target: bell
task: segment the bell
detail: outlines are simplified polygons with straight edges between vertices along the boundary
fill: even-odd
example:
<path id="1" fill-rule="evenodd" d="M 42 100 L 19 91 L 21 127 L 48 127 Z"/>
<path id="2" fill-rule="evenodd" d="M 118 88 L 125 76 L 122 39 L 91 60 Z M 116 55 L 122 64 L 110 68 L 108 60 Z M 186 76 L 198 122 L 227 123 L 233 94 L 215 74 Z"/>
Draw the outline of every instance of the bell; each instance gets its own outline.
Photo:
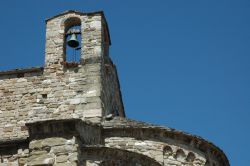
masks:
<path id="1" fill-rule="evenodd" d="M 77 35 L 76 34 L 72 34 L 70 38 L 67 42 L 68 46 L 74 48 L 78 47 L 79 45 L 79 43 L 77 39 Z"/>

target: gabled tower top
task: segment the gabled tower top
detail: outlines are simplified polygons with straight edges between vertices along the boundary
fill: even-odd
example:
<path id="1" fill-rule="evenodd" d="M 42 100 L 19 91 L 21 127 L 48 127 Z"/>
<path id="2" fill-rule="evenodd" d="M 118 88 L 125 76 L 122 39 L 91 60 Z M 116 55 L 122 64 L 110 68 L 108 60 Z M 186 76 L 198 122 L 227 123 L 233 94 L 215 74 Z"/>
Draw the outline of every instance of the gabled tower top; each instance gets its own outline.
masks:
<path id="1" fill-rule="evenodd" d="M 109 45 L 111 44 L 109 32 L 107 23 L 104 15 L 102 11 L 90 13 L 85 13 L 69 10 L 62 13 L 52 17 L 46 20 L 46 44 L 45 69 L 52 65 L 55 66 L 57 63 L 57 69 L 63 69 L 63 65 L 67 60 L 67 44 L 66 46 L 67 35 L 70 34 L 69 29 L 75 26 L 79 26 L 79 32 L 76 32 L 81 36 L 80 47 L 78 48 L 79 54 L 79 63 L 89 58 L 98 57 L 108 56 L 109 52 Z"/>

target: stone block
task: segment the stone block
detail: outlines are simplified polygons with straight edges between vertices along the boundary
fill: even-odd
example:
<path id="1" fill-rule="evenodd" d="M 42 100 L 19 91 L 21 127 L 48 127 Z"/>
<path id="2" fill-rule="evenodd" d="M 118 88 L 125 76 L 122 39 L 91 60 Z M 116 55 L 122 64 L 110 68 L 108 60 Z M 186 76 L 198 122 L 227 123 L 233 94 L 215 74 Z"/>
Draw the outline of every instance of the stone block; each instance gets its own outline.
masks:
<path id="1" fill-rule="evenodd" d="M 63 163 L 67 162 L 68 158 L 68 156 L 66 155 L 60 155 L 56 157 L 56 163 Z"/>
<path id="2" fill-rule="evenodd" d="M 45 147 L 43 146 L 48 146 L 52 147 L 66 144 L 68 140 L 60 137 L 54 137 L 50 138 L 47 138 L 43 140 L 42 141 L 42 146 Z"/>
<path id="3" fill-rule="evenodd" d="M 55 161 L 55 159 L 53 155 L 49 154 L 44 154 L 46 155 L 41 155 L 37 156 L 31 160 L 30 161 L 30 157 L 27 164 L 29 166 L 36 166 L 49 165 L 53 165 Z"/>
<path id="4" fill-rule="evenodd" d="M 68 154 L 74 152 L 78 151 L 77 150 L 76 146 L 68 145 L 62 145 L 60 146 L 56 146 L 52 147 L 50 152 L 56 154 Z"/>

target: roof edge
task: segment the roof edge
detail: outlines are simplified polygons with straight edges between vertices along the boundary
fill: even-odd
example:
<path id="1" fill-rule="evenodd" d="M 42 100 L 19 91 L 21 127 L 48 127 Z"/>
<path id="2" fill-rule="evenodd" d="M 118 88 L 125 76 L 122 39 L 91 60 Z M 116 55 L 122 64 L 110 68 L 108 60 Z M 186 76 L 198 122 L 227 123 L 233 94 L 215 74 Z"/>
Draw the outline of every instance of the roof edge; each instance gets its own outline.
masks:
<path id="1" fill-rule="evenodd" d="M 171 128 L 163 126 L 156 125 L 148 123 L 130 119 L 119 117 L 115 117 L 113 120 L 120 121 L 121 121 L 121 123 L 121 124 L 123 123 L 122 121 L 127 121 L 127 122 L 132 124 L 132 125 L 119 125 L 119 123 L 116 127 L 115 125 L 111 127 L 112 126 L 105 126 L 105 121 L 102 123 L 103 125 L 104 130 L 117 129 L 125 130 L 128 129 L 139 129 L 158 130 L 159 132 L 163 132 L 172 133 L 172 134 L 177 136 L 175 139 L 179 139 L 178 135 L 180 135 L 186 138 L 190 138 L 194 139 L 197 144 L 201 144 L 205 145 L 211 149 L 216 151 L 219 155 L 224 161 L 224 163 L 228 166 L 230 165 L 229 161 L 226 155 L 222 149 L 221 149 L 213 143 L 199 136 L 187 133 L 183 131 L 178 130 Z M 138 123 L 138 126 L 136 126 L 136 123 Z M 201 146 L 198 146 L 198 150 L 199 148 Z M 109 121 L 111 121 L 112 124 L 112 120 Z M 106 122 L 108 122 L 107 120 Z M 200 150 L 202 150 L 201 148 Z"/>
<path id="2" fill-rule="evenodd" d="M 75 10 L 67 10 L 63 12 L 54 16 L 50 17 L 46 19 L 45 20 L 46 23 L 51 20 L 60 16 L 65 15 L 71 13 L 75 13 L 81 15 L 88 15 L 99 14 L 103 14 L 103 11 L 90 12 L 86 12 L 86 13 Z"/>
<path id="3" fill-rule="evenodd" d="M 61 13 L 46 19 L 45 18 L 46 25 L 47 23 L 47 22 L 51 20 L 60 16 L 65 15 L 71 13 L 73 13 L 78 14 L 82 16 L 83 15 L 90 15 L 88 16 L 99 14 L 103 17 L 104 22 L 107 28 L 107 31 L 109 39 L 109 45 L 111 45 L 111 41 L 109 29 L 105 16 L 103 11 L 90 12 L 86 12 L 85 14 L 85 12 L 81 12 L 76 10 L 67 10 Z"/>
<path id="4" fill-rule="evenodd" d="M 30 68 L 27 68 L 15 69 L 3 71 L 0 71 L 0 76 L 8 75 L 21 74 L 30 73 L 41 72 L 45 69 L 42 67 L 34 67 Z"/>

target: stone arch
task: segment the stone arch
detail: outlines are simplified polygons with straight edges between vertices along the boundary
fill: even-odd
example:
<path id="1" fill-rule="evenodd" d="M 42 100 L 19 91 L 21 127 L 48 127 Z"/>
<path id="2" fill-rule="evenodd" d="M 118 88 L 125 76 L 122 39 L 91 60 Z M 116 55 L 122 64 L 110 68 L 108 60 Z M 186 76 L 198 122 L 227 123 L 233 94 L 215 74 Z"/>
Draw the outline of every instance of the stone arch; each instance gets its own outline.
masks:
<path id="1" fill-rule="evenodd" d="M 81 24 L 81 19 L 79 17 L 73 16 L 75 17 L 69 17 L 66 19 L 65 19 L 61 25 L 62 26 L 63 26 L 66 33 L 67 29 L 68 31 L 70 27 L 78 25 L 76 26 L 80 26 Z"/>
<path id="2" fill-rule="evenodd" d="M 195 154 L 193 152 L 189 152 L 186 158 L 186 161 L 189 162 L 193 162 L 195 159 Z"/>
<path id="3" fill-rule="evenodd" d="M 151 158 L 141 154 L 120 149 L 111 148 L 105 147 L 86 147 L 82 149 L 82 158 L 86 160 L 92 159 L 93 160 L 97 161 L 101 161 L 100 165 L 105 166 L 109 165 L 110 166 L 114 165 L 117 166 L 132 166 L 139 165 L 137 166 L 144 165 L 157 166 L 161 166 L 161 164 Z"/>
<path id="4" fill-rule="evenodd" d="M 186 157 L 185 152 L 181 149 L 179 149 L 176 151 L 175 158 L 180 161 L 184 161 Z"/>
<path id="5" fill-rule="evenodd" d="M 80 17 L 74 16 L 73 17 L 69 17 L 62 21 L 61 26 L 63 28 L 64 34 L 63 32 L 64 37 L 63 44 L 63 60 L 66 61 L 68 55 L 67 54 L 67 49 L 70 49 L 67 46 L 67 40 L 68 34 L 67 34 L 72 27 L 78 27 L 79 31 L 77 36 L 79 37 L 79 44 L 80 48 L 82 48 L 83 38 L 81 31 L 82 31 L 82 21 Z M 81 53 L 82 51 L 80 50 L 79 58 L 81 58 L 82 57 Z"/>
<path id="6" fill-rule="evenodd" d="M 172 130 L 168 128 L 163 128 L 159 126 L 155 126 L 137 121 L 128 119 L 122 120 L 119 119 L 119 123 L 118 124 L 118 119 L 114 119 L 113 122 L 115 122 L 112 129 L 110 126 L 111 122 L 107 122 L 107 127 L 104 131 L 106 135 L 106 137 L 131 137 L 135 138 L 139 140 L 150 140 L 155 141 L 155 140 L 166 143 L 171 143 L 167 140 L 173 140 L 178 144 L 194 147 L 193 152 L 197 153 L 197 151 L 199 155 L 199 152 L 206 153 L 210 151 L 216 152 L 217 154 L 218 155 L 212 154 L 214 158 L 219 160 L 219 163 L 223 163 L 225 165 L 229 165 L 228 159 L 227 159 L 225 155 L 219 148 L 203 139 L 199 137 L 190 135 L 176 130 Z M 203 156 L 205 160 L 209 158 L 208 154 L 204 154 L 207 156 Z M 180 146 L 185 149 L 187 148 Z M 174 152 L 174 157 L 176 156 Z"/>
<path id="7" fill-rule="evenodd" d="M 164 156 L 166 156 L 167 157 L 172 155 L 173 153 L 173 151 L 171 147 L 167 145 L 165 147 L 164 145 L 163 152 Z"/>

